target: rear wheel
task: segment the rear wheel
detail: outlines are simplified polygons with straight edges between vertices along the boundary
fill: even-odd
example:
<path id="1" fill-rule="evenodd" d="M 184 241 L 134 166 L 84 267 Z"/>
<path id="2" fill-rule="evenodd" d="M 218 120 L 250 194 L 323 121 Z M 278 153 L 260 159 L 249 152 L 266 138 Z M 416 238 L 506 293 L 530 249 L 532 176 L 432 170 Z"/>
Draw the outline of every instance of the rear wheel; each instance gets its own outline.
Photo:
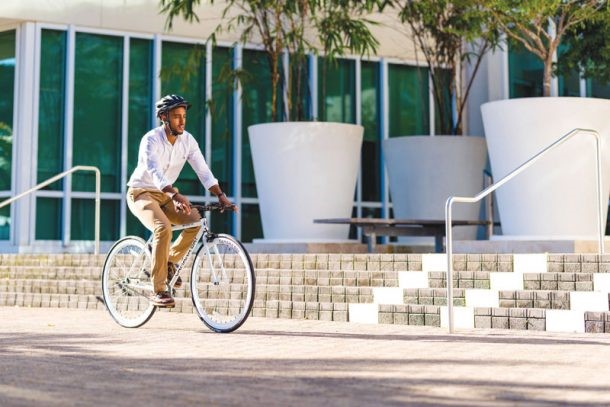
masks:
<path id="1" fill-rule="evenodd" d="M 115 321 L 122 326 L 132 328 L 141 326 L 151 318 L 156 308 L 152 304 L 149 298 L 152 292 L 151 273 L 151 255 L 144 240 L 138 237 L 128 236 L 116 242 L 107 255 L 102 272 L 102 286 L 103 298 L 107 309 Z"/>
<path id="2" fill-rule="evenodd" d="M 191 277 L 191 288 L 194 307 L 204 324 L 216 332 L 230 332 L 240 327 L 246 320 L 251 310 L 254 299 L 255 281 L 254 267 L 248 254 L 242 244 L 230 235 L 220 234 L 215 238 L 199 249 L 194 259 Z"/>

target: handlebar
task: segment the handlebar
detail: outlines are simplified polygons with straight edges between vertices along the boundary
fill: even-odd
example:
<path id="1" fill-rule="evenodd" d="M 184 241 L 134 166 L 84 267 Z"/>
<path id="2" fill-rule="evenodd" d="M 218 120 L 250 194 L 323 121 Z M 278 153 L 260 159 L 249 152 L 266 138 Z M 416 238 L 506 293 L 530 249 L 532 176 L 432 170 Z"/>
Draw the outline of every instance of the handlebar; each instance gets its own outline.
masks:
<path id="1" fill-rule="evenodd" d="M 211 204 L 203 205 L 199 205 L 193 204 L 192 203 L 191 208 L 197 209 L 202 216 L 204 212 L 218 211 L 230 210 L 236 205 L 226 206 L 219 203 L 209 203 Z"/>

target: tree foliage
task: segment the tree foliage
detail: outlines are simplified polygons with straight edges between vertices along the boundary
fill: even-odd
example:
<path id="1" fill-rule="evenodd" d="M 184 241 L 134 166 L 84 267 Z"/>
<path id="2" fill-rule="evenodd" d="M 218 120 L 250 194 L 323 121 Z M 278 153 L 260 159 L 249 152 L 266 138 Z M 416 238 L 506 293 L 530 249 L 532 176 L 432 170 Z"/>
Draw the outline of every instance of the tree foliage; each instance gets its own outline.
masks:
<path id="1" fill-rule="evenodd" d="M 293 104 L 302 99 L 300 82 L 304 81 L 307 54 L 321 52 L 327 57 L 332 59 L 347 53 L 362 55 L 376 51 L 378 43 L 370 31 L 369 26 L 372 22 L 364 17 L 367 13 L 372 11 L 383 2 L 374 0 L 227 0 L 222 15 L 222 20 L 208 39 L 215 42 L 218 35 L 223 32 L 240 32 L 239 40 L 243 45 L 255 39 L 261 41 L 268 58 L 272 87 L 271 113 L 274 121 L 278 120 L 277 104 L 278 88 L 283 89 L 286 96 L 283 120 L 291 120 L 290 114 L 293 109 Z M 181 18 L 192 23 L 200 22 L 195 10 L 202 0 L 160 0 L 161 13 L 166 15 L 166 27 L 171 30 L 175 18 Z M 281 61 L 284 51 L 290 55 L 288 69 L 282 69 Z M 208 0 L 212 5 L 215 0 Z"/>
<path id="2" fill-rule="evenodd" d="M 456 134 L 462 134 L 462 119 L 471 87 L 484 55 L 499 44 L 499 32 L 491 22 L 490 15 L 481 0 L 397 0 L 392 3 L 399 11 L 399 16 L 402 22 L 408 25 L 416 47 L 423 55 L 429 68 L 434 88 L 433 92 L 437 110 L 440 114 L 441 130 Z M 462 83 L 462 65 L 468 62 L 473 68 L 472 74 Z M 448 94 L 454 98 L 454 106 L 446 101 Z"/>
<path id="3" fill-rule="evenodd" d="M 610 83 L 610 8 L 596 14 L 593 18 L 575 26 L 568 31 L 564 43 L 566 46 L 566 51 L 562 53 L 558 63 L 558 73 L 564 74 L 581 71 L 582 75 L 586 78 L 593 78 L 598 80 L 603 83 Z"/>
<path id="4" fill-rule="evenodd" d="M 544 63 L 543 86 L 543 96 L 550 96 L 551 82 L 554 65 L 554 58 L 559 46 L 569 32 L 583 26 L 587 26 L 592 21 L 596 20 L 600 14 L 608 13 L 608 0 L 530 0 L 526 1 L 516 0 L 489 0 L 488 5 L 495 22 L 510 39 L 519 43 Z"/>

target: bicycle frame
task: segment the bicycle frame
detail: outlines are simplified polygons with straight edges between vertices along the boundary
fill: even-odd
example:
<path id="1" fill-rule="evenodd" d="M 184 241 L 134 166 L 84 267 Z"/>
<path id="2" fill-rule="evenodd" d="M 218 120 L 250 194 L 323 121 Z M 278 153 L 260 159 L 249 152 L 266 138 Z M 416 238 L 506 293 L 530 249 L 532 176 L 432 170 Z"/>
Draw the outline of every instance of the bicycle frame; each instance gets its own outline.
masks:
<path id="1" fill-rule="evenodd" d="M 172 288 L 177 280 L 186 262 L 201 239 L 203 245 L 208 253 L 211 253 L 208 243 L 216 236 L 209 230 L 206 216 L 202 216 L 201 221 L 180 225 L 172 225 L 172 232 L 197 227 L 201 227 L 185 254 L 177 265 L 175 273 L 172 279 L 168 283 L 169 287 Z M 212 263 L 211 256 L 207 256 L 208 261 L 212 275 L 214 285 L 219 285 L 219 280 L 216 271 Z M 226 273 L 223 262 L 220 262 L 222 275 L 226 278 Z M 153 236 L 151 235 L 146 244 L 152 247 Z M 214 254 L 220 258 L 220 254 L 215 246 L 213 246 Z"/>

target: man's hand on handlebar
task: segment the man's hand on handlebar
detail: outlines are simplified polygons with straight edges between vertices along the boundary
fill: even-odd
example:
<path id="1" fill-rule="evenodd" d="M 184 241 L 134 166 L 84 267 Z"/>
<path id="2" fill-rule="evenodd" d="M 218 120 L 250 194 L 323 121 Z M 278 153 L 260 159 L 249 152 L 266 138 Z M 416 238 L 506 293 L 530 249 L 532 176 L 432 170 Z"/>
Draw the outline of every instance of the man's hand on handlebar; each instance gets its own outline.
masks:
<path id="1" fill-rule="evenodd" d="M 237 206 L 231 202 L 230 202 L 228 198 L 224 194 L 218 197 L 218 198 L 221 205 L 220 213 L 221 211 L 221 213 L 228 209 L 233 211 L 237 214 L 239 210 Z"/>

